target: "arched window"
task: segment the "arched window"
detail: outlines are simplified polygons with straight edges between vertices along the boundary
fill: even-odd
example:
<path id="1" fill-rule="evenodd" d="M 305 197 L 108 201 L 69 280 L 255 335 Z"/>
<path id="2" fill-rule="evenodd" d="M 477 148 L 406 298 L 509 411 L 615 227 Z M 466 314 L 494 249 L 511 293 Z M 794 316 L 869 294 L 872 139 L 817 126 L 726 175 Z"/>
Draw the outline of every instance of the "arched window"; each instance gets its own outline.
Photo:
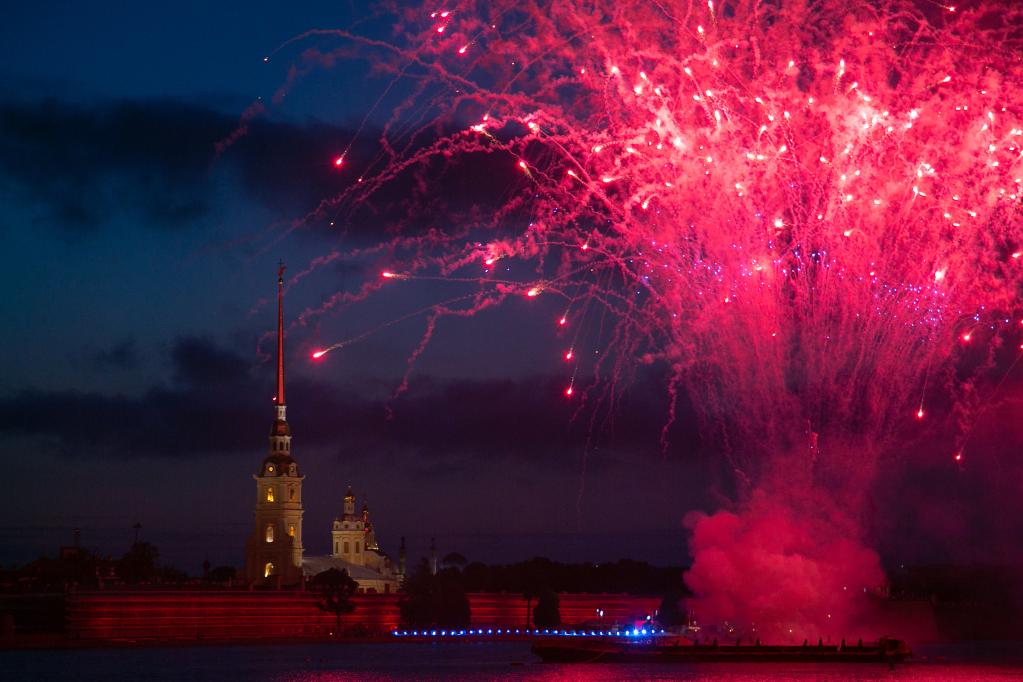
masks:
<path id="1" fill-rule="evenodd" d="M 266 502 L 274 502 L 275 500 L 274 495 L 274 491 L 272 486 L 266 486 Z"/>
<path id="2" fill-rule="evenodd" d="M 294 487 L 293 486 L 289 488 L 289 497 L 291 501 L 295 500 L 296 491 Z"/>
<path id="3" fill-rule="evenodd" d="M 333 552 L 335 555 L 338 554 L 338 543 L 336 540 L 334 543 L 334 552 Z"/>
<path id="4" fill-rule="evenodd" d="M 273 573 L 274 567 L 272 562 L 266 562 L 264 570 L 264 577 L 266 578 L 270 577 Z"/>
<path id="5" fill-rule="evenodd" d="M 289 527 L 288 534 L 291 538 L 295 536 L 295 525 L 290 523 Z"/>
<path id="6" fill-rule="evenodd" d="M 360 542 L 358 541 L 356 541 L 354 545 L 355 551 L 355 553 L 360 553 Z"/>
<path id="7" fill-rule="evenodd" d="M 265 539 L 267 543 L 272 543 L 274 540 L 274 529 L 272 524 L 269 524 L 266 526 Z"/>
<path id="8" fill-rule="evenodd" d="M 348 554 L 350 550 L 350 546 L 348 541 L 343 542 L 343 552 L 344 554 Z"/>

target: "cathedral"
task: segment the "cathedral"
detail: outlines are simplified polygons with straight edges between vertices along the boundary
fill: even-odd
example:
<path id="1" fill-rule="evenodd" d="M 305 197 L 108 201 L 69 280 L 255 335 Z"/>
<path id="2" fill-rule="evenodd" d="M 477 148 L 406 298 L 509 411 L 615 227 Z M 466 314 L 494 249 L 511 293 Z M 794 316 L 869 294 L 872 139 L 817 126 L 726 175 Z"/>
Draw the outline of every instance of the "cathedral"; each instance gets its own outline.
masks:
<path id="1" fill-rule="evenodd" d="M 396 568 L 389 557 L 381 551 L 376 541 L 374 530 L 369 518 L 369 507 L 364 503 L 359 514 L 355 513 L 355 498 L 350 486 L 344 499 L 342 516 L 334 518 L 331 534 L 332 550 L 330 556 L 305 558 L 303 564 L 304 574 L 311 576 L 331 568 L 344 570 L 359 583 L 360 591 L 390 593 L 397 590 L 404 572 L 404 541 L 400 556 L 400 565 Z"/>
<path id="2" fill-rule="evenodd" d="M 293 585 L 330 568 L 345 570 L 359 585 L 360 592 L 390 593 L 396 591 L 404 576 L 404 539 L 402 543 L 400 563 L 397 567 L 379 548 L 366 503 L 357 515 L 355 498 L 350 487 L 343 500 L 343 513 L 334 519 L 330 532 L 332 552 L 327 556 L 304 556 L 302 540 L 303 535 L 302 476 L 291 452 L 291 433 L 286 414 L 284 375 L 283 286 L 284 264 L 279 267 L 277 286 L 278 311 L 277 328 L 277 383 L 274 401 L 275 417 L 269 439 L 269 452 L 254 477 L 256 485 L 255 524 L 246 544 L 246 579 L 252 584 L 272 582 L 281 585 Z"/>

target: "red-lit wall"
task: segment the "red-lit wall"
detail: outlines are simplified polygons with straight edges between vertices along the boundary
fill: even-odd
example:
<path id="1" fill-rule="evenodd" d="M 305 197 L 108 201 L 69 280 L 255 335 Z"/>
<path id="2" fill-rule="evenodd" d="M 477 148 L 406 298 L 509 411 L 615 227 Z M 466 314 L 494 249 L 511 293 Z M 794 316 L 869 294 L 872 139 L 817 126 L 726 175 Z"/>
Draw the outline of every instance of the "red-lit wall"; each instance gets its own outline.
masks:
<path id="1" fill-rule="evenodd" d="M 275 638 L 326 638 L 335 627 L 335 615 L 319 610 L 315 594 L 296 591 L 251 592 L 245 591 L 180 591 L 99 592 L 71 594 L 68 598 L 67 621 L 69 635 L 73 638 L 93 640 L 122 640 L 145 639 L 168 640 L 217 640 Z M 398 626 L 397 595 L 358 595 L 356 611 L 343 617 L 344 629 L 362 630 L 367 633 L 384 632 Z"/>
<path id="2" fill-rule="evenodd" d="M 659 606 L 659 598 L 615 594 L 559 594 L 559 610 L 562 623 L 566 625 L 595 624 L 599 623 L 605 626 L 632 624 L 650 614 Z M 472 621 L 477 625 L 496 625 L 525 627 L 527 604 L 520 595 L 500 593 L 475 593 L 469 595 Z M 598 615 L 598 608 L 604 612 L 602 617 Z M 534 599 L 532 606 L 537 606 Z"/>
<path id="3" fill-rule="evenodd" d="M 215 641 L 272 638 L 319 638 L 329 636 L 335 625 L 334 615 L 319 610 L 315 594 L 298 591 L 229 591 L 174 590 L 170 591 L 113 591 L 75 593 L 68 596 L 67 622 L 69 635 L 76 639 L 105 641 L 128 640 L 210 640 Z M 617 595 L 561 594 L 559 598 L 562 623 L 567 625 L 596 622 L 606 625 L 631 623 L 642 618 L 657 607 L 659 599 Z M 374 635 L 385 634 L 400 626 L 398 595 L 356 595 L 356 610 L 342 617 L 342 630 L 353 635 Z M 473 625 L 525 627 L 527 603 L 517 594 L 480 593 L 469 595 Z M 603 609 L 603 618 L 598 618 L 597 609 Z"/>

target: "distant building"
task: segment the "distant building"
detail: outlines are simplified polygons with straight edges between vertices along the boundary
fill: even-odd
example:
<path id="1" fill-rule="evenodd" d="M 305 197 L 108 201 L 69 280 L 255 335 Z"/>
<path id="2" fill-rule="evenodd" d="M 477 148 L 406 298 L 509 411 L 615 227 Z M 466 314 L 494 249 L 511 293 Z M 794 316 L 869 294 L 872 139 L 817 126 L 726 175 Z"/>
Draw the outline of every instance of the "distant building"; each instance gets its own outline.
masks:
<path id="1" fill-rule="evenodd" d="M 369 592 L 389 593 L 397 591 L 402 579 L 401 566 L 395 567 L 391 559 L 380 550 L 369 514 L 368 506 L 364 503 L 359 514 L 355 512 L 355 497 L 350 486 L 343 500 L 343 514 L 333 520 L 331 534 L 331 555 L 324 557 L 306 557 L 303 567 L 306 574 L 311 576 L 330 568 L 345 570 L 359 583 L 360 591 Z"/>
<path id="2" fill-rule="evenodd" d="M 331 531 L 332 553 L 328 556 L 304 557 L 302 541 L 302 483 L 304 479 L 291 453 L 291 431 L 286 419 L 283 350 L 283 264 L 278 273 L 277 368 L 277 392 L 275 398 L 275 417 L 269 440 L 269 452 L 254 478 L 256 485 L 255 526 L 246 543 L 246 579 L 251 583 L 272 581 L 282 585 L 292 585 L 301 582 L 303 576 L 313 576 L 331 568 L 345 569 L 358 584 L 361 592 L 396 592 L 403 578 L 404 566 L 395 567 L 389 557 L 380 550 L 370 518 L 368 506 L 364 504 L 360 514 L 355 514 L 355 498 L 350 487 L 343 501 L 343 515 L 334 519 Z"/>

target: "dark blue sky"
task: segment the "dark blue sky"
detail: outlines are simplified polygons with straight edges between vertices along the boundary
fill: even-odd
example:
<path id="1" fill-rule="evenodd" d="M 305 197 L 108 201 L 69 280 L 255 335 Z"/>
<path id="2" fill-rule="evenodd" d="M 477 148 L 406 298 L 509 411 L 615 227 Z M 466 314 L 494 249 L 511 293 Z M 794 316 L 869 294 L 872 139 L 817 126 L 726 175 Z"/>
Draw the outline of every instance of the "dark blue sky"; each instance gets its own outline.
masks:
<path id="1" fill-rule="evenodd" d="M 361 6 L 334 2 L 28 3 L 6 8 L 0 33 L 0 221 L 6 252 L 0 392 L 0 438 L 10 490 L 0 498 L 0 563 L 23 562 L 70 541 L 72 528 L 81 527 L 84 544 L 115 556 L 127 549 L 136 520 L 171 562 L 194 573 L 203 559 L 240 565 L 254 503 L 252 477 L 262 459 L 272 416 L 273 368 L 256 344 L 272 327 L 276 262 L 284 258 L 292 275 L 320 255 L 385 239 L 388 225 L 368 220 L 331 229 L 322 223 L 289 235 L 281 228 L 353 180 L 331 164 L 382 90 L 362 62 L 342 62 L 304 75 L 249 125 L 248 133 L 219 157 L 215 149 L 259 98 L 270 104 L 304 48 L 332 46 L 329 38 L 312 38 L 262 59 L 284 41 L 311 28 L 347 28 L 386 37 L 388 25 Z M 473 560 L 509 561 L 540 554 L 563 560 L 645 559 L 664 564 L 687 561 L 681 520 L 687 511 L 719 504 L 722 460 L 703 451 L 685 413 L 667 455 L 656 444 L 666 410 L 662 376 L 640 374 L 616 413 L 613 428 L 602 418 L 594 429 L 564 401 L 563 345 L 550 324 L 560 311 L 556 300 L 516 301 L 468 319 L 444 321 L 413 374 L 412 387 L 386 418 L 385 405 L 424 329 L 421 316 L 396 324 L 313 366 L 308 351 L 364 332 L 435 302 L 466 292 L 453 284 L 393 286 L 361 305 L 289 329 L 287 361 L 294 452 L 306 475 L 306 551 L 326 552 L 329 525 L 348 483 L 369 498 L 383 548 L 394 552 L 404 534 L 416 556 L 435 535 L 442 550 L 457 550 Z M 910 485 L 919 504 L 877 510 L 878 517 L 956 517 L 960 532 L 949 537 L 947 523 L 908 523 L 918 537 L 881 538 L 888 557 L 994 559 L 1015 527 L 996 511 L 1014 493 L 989 486 L 993 472 L 977 468 L 974 478 L 924 471 L 928 493 Z M 288 320 L 337 292 L 353 290 L 388 264 L 371 260 L 328 265 L 288 290 Z M 920 474 L 885 479 L 888 500 L 908 497 L 893 481 L 921 481 Z M 1007 436 L 1017 450 L 1023 434 Z"/>
<path id="2" fill-rule="evenodd" d="M 17 487 L 1 501 L 0 562 L 23 561 L 54 549 L 81 526 L 85 544 L 116 555 L 125 549 L 137 520 L 172 562 L 194 571 L 202 559 L 240 564 L 253 506 L 251 475 L 261 460 L 271 419 L 272 367 L 257 350 L 257 340 L 273 325 L 274 311 L 261 303 L 273 295 L 276 261 L 282 257 L 295 273 L 316 256 L 373 240 L 372 228 L 351 236 L 323 231 L 282 237 L 279 228 L 349 181 L 329 166 L 379 92 L 380 84 L 365 78 L 365 64 L 344 64 L 306 76 L 261 118 L 249 136 L 218 159 L 214 144 L 233 131 L 247 106 L 272 99 L 302 49 L 324 43 L 317 39 L 284 49 L 266 65 L 262 58 L 287 39 L 310 28 L 356 26 L 363 32 L 387 34 L 364 7 L 335 3 L 39 3 L 10 7 L 0 32 L 0 183 L 9 295 L 5 297 L 0 436 Z M 306 549 L 325 552 L 329 522 L 348 483 L 369 496 L 384 548 L 394 550 L 401 534 L 420 552 L 435 534 L 441 547 L 489 562 L 543 554 L 562 559 L 608 560 L 626 556 L 681 564 L 685 556 L 681 519 L 707 476 L 690 460 L 662 457 L 654 444 L 664 404 L 640 396 L 621 418 L 616 434 L 590 455 L 585 477 L 580 462 L 587 428 L 558 406 L 563 372 L 547 315 L 530 315 L 518 304 L 445 324 L 413 374 L 413 388 L 387 422 L 382 399 L 392 392 L 423 329 L 422 317 L 396 325 L 312 368 L 306 357 L 311 348 L 359 333 L 425 305 L 465 292 L 439 284 L 387 291 L 361 307 L 288 332 L 289 400 L 296 455 L 307 476 Z M 378 263 L 325 268 L 288 291 L 288 317 L 370 277 Z"/>

